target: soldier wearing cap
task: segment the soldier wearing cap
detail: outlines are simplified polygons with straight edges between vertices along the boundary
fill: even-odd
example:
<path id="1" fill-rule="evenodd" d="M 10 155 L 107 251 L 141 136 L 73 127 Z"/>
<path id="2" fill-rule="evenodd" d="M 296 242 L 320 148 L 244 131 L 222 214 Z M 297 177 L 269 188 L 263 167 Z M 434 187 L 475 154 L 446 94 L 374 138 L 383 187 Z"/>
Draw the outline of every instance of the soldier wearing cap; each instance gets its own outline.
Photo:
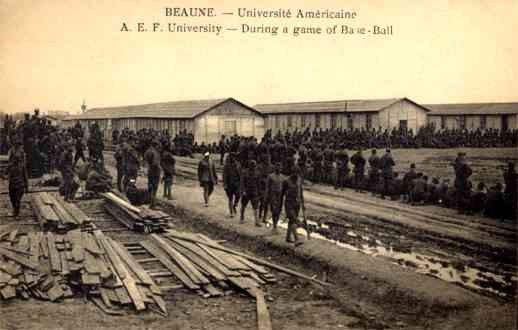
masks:
<path id="1" fill-rule="evenodd" d="M 241 176 L 240 184 L 241 202 L 240 223 L 244 223 L 244 214 L 247 206 L 250 201 L 253 209 L 255 224 L 257 227 L 261 227 L 261 224 L 259 220 L 259 199 L 262 197 L 260 193 L 261 178 L 261 174 L 257 168 L 255 160 L 251 160 L 247 163 L 249 164 L 248 168 L 242 171 Z"/>
<path id="2" fill-rule="evenodd" d="M 161 167 L 161 162 L 160 155 L 158 151 L 159 144 L 158 140 L 153 140 L 150 147 L 147 150 L 144 155 L 144 159 L 146 160 L 148 167 L 148 189 L 150 197 L 150 208 L 154 208 L 156 205 L 156 195 L 158 190 L 158 186 L 160 181 Z"/>
<path id="3" fill-rule="evenodd" d="M 127 186 L 128 182 L 132 179 L 136 181 L 138 176 L 138 171 L 140 167 L 139 155 L 135 147 L 136 142 L 134 137 L 130 137 L 130 143 L 124 146 L 123 157 L 124 174 L 123 177 L 123 190 L 126 191 Z"/>
<path id="4" fill-rule="evenodd" d="M 164 148 L 161 159 L 161 164 L 163 172 L 164 190 L 164 197 L 168 199 L 172 199 L 171 193 L 171 189 L 173 184 L 173 177 L 175 173 L 175 164 L 176 162 L 173 154 L 172 145 L 168 143 Z"/>
<path id="5" fill-rule="evenodd" d="M 266 186 L 264 199 L 266 202 L 266 207 L 263 216 L 263 222 L 266 222 L 266 219 L 269 207 L 272 215 L 273 229 L 273 233 L 276 234 L 277 232 L 277 226 L 280 215 L 282 211 L 282 207 L 283 203 L 282 198 L 282 190 L 283 186 L 284 178 L 281 174 L 281 163 L 276 163 L 274 167 L 274 172 L 269 175 L 266 182 Z"/>
<path id="6" fill-rule="evenodd" d="M 288 227 L 286 239 L 286 242 L 295 243 L 295 247 L 304 243 L 299 240 L 297 233 L 298 223 L 298 217 L 300 210 L 305 208 L 302 184 L 299 175 L 298 170 L 294 170 L 288 179 L 283 181 L 282 186 L 282 199 L 284 202 L 285 212 L 288 219 Z"/>
<path id="7" fill-rule="evenodd" d="M 217 185 L 218 179 L 214 163 L 210 159 L 210 153 L 205 151 L 204 158 L 198 163 L 198 178 L 200 185 L 203 189 L 203 194 L 205 205 L 207 208 L 209 204 L 210 196 L 214 189 L 214 185 Z"/>
<path id="8" fill-rule="evenodd" d="M 9 195 L 13 209 L 13 217 L 18 217 L 20 210 L 20 205 L 23 195 L 28 189 L 28 179 L 26 157 L 20 137 L 14 137 L 13 146 L 8 153 L 8 169 Z"/>
<path id="9" fill-rule="evenodd" d="M 383 186 L 381 190 L 381 196 L 384 200 L 386 194 L 388 194 L 389 189 L 391 182 L 393 178 L 393 166 L 395 166 L 395 163 L 392 157 L 390 149 L 386 149 L 386 150 L 385 154 L 381 157 L 380 162 L 381 171 L 383 183 Z"/>
<path id="10" fill-rule="evenodd" d="M 237 212 L 236 209 L 240 196 L 239 197 L 240 181 L 240 168 L 239 164 L 236 159 L 236 155 L 234 152 L 230 152 L 226 158 L 224 167 L 223 172 L 223 177 L 224 189 L 228 199 L 228 205 L 231 218 L 235 216 Z"/>
<path id="11" fill-rule="evenodd" d="M 357 192 L 361 192 L 362 190 L 362 186 L 364 178 L 365 167 L 366 161 L 362 153 L 362 149 L 360 148 L 351 158 L 351 162 L 354 166 L 354 181 L 355 191 Z"/>

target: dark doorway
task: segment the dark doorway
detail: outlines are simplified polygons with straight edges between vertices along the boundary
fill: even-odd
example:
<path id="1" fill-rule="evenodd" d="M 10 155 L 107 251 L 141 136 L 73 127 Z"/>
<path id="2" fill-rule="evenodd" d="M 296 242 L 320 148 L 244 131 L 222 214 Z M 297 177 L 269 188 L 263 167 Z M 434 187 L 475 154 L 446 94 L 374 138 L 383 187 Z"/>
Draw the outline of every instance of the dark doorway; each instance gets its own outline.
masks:
<path id="1" fill-rule="evenodd" d="M 502 118 L 502 126 L 501 124 L 502 131 L 507 131 L 509 126 L 509 116 L 507 115 L 503 115 Z"/>

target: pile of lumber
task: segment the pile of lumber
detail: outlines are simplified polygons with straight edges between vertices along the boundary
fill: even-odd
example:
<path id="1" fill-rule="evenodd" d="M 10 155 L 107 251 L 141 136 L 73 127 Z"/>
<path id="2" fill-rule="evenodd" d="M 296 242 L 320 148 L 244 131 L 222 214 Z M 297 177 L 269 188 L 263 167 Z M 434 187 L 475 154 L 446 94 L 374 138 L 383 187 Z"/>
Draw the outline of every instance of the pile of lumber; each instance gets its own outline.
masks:
<path id="1" fill-rule="evenodd" d="M 100 194 L 106 199 L 105 208 L 111 215 L 125 226 L 131 230 L 147 233 L 163 232 L 167 227 L 167 225 L 171 218 L 168 214 L 157 210 L 152 210 L 146 206 L 142 206 L 138 207 L 134 206 L 122 196 L 112 192 Z"/>
<path id="2" fill-rule="evenodd" d="M 43 230 L 58 231 L 66 231 L 81 227 L 90 222 L 90 218 L 75 205 L 65 201 L 57 194 L 46 192 L 39 192 L 31 195 L 31 203 L 38 219 Z"/>
<path id="3" fill-rule="evenodd" d="M 75 229 L 64 234 L 44 233 L 40 232 L 18 235 L 17 230 L 0 234 L 0 300 L 6 300 L 19 296 L 26 299 L 30 297 L 53 301 L 57 301 L 80 294 L 85 295 L 107 314 L 120 314 L 120 307 L 133 306 L 138 311 L 150 308 L 166 316 L 167 312 L 161 291 L 151 278 L 125 248 L 98 230 L 88 233 Z"/>
<path id="4" fill-rule="evenodd" d="M 252 294 L 251 291 L 265 284 L 275 282 L 276 278 L 266 268 L 238 255 L 223 251 L 224 247 L 202 235 L 167 230 L 163 235 L 151 234 L 148 239 L 139 244 L 154 257 L 177 278 L 181 281 L 185 287 L 194 291 L 205 297 L 220 296 L 235 289 Z"/>

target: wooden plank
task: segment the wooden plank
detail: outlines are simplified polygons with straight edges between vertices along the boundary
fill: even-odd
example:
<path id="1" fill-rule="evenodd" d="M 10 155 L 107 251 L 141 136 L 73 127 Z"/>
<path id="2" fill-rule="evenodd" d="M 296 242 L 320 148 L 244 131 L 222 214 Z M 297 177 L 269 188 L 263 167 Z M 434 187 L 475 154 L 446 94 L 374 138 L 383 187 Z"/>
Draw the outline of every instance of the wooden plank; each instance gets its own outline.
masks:
<path id="1" fill-rule="evenodd" d="M 75 205 L 71 203 L 66 202 L 62 199 L 58 199 L 58 201 L 68 213 L 72 216 L 76 223 L 80 225 L 82 225 L 82 224 L 90 221 L 90 218 L 80 209 Z"/>
<path id="2" fill-rule="evenodd" d="M 284 273 L 292 275 L 324 286 L 330 286 L 330 284 L 313 278 L 308 276 L 284 267 L 277 265 L 255 257 L 247 255 L 243 253 L 219 246 L 200 240 L 189 239 L 176 235 L 173 230 L 168 230 L 169 236 L 176 237 L 189 240 L 195 243 L 203 244 L 212 248 L 220 250 L 231 254 L 240 256 L 256 263 L 260 265 L 275 269 Z"/>
<path id="3" fill-rule="evenodd" d="M 83 240 L 84 248 L 90 252 L 96 255 L 99 255 L 104 253 L 102 249 L 99 246 L 96 240 L 92 235 L 87 233 L 83 233 Z"/>
<path id="4" fill-rule="evenodd" d="M 233 271 L 228 268 L 217 259 L 215 258 L 205 250 L 201 248 L 196 244 L 191 242 L 173 238 L 174 242 L 193 252 L 203 260 L 213 267 L 226 276 L 239 276 L 239 272 Z"/>
<path id="5" fill-rule="evenodd" d="M 134 206 L 110 192 L 106 193 L 102 193 L 101 195 L 110 201 L 116 204 L 117 205 L 127 209 L 137 214 L 140 214 L 140 209 Z"/>
<path id="6" fill-rule="evenodd" d="M 115 291 L 120 302 L 123 305 L 131 304 L 132 302 L 131 298 L 130 298 L 126 289 L 122 286 L 117 288 L 116 287 Z"/>
<path id="7" fill-rule="evenodd" d="M 85 251 L 85 257 L 84 268 L 89 274 L 93 274 L 100 275 L 101 273 L 100 266 L 99 268 L 98 263 L 94 255 L 88 251 Z"/>
<path id="8" fill-rule="evenodd" d="M 118 255 L 115 251 L 108 238 L 104 237 L 101 241 L 108 256 L 113 265 L 115 265 L 116 270 L 121 279 L 123 284 L 127 291 L 137 311 L 145 309 L 145 305 L 141 294 L 136 285 L 136 283 L 129 273 L 129 270 L 127 269 Z M 99 238 L 100 236 L 98 232 Z"/>
<path id="9" fill-rule="evenodd" d="M 148 241 L 144 241 L 140 243 L 146 250 L 160 261 L 164 267 L 165 267 L 174 274 L 174 276 L 180 280 L 186 287 L 192 290 L 196 290 L 200 288 L 200 286 L 194 283 L 188 275 L 184 271 L 171 261 L 170 257 L 164 252 L 152 243 Z"/>
<path id="10" fill-rule="evenodd" d="M 111 242 L 116 251 L 122 259 L 131 270 L 144 284 L 149 285 L 151 289 L 154 294 L 161 294 L 161 292 L 152 279 L 147 273 L 144 269 L 130 254 L 116 242 L 112 240 Z"/>
<path id="11" fill-rule="evenodd" d="M 255 264 L 256 263 L 251 262 L 245 258 L 244 258 L 240 256 L 235 256 L 236 259 L 240 262 L 244 264 L 251 269 L 256 272 L 260 274 L 265 274 L 269 273 L 269 271 L 263 267 L 260 266 Z"/>
<path id="12" fill-rule="evenodd" d="M 201 258 L 196 254 L 180 245 L 175 242 L 171 242 L 170 244 L 173 248 L 179 252 L 191 262 L 199 267 L 209 274 L 218 281 L 225 280 L 227 276 Z"/>
<path id="13" fill-rule="evenodd" d="M 68 236 L 70 239 L 71 244 L 72 242 L 72 255 L 73 259 L 77 262 L 82 262 L 84 259 L 84 252 L 82 234 L 80 230 L 76 229 L 77 230 L 72 230 L 68 232 Z"/>
<path id="14" fill-rule="evenodd" d="M 271 320 L 267 305 L 262 290 L 255 288 L 251 288 L 253 289 L 248 290 L 250 294 L 256 298 L 256 310 L 257 314 L 258 330 L 272 330 Z"/>
<path id="15" fill-rule="evenodd" d="M 55 243 L 55 238 L 53 234 L 52 233 L 48 233 L 47 238 L 49 254 L 49 257 L 51 266 L 51 270 L 55 272 L 60 272 L 61 270 L 61 262 Z"/>
<path id="16" fill-rule="evenodd" d="M 207 284 L 203 286 L 203 289 L 213 297 L 216 297 L 223 296 L 224 293 L 216 288 L 214 285 L 210 284 Z"/>
<path id="17" fill-rule="evenodd" d="M 38 264 L 35 264 L 31 262 L 28 258 L 21 256 L 11 251 L 7 250 L 2 247 L 0 247 L 0 255 L 1 255 L 15 262 L 33 270 L 37 270 L 39 269 Z"/>
<path id="18" fill-rule="evenodd" d="M 4 286 L 1 290 L 0 288 L 0 293 L 4 300 L 5 299 L 10 299 L 16 297 L 16 292 L 14 286 L 6 285 L 8 286 Z"/>
<path id="19" fill-rule="evenodd" d="M 94 297 L 89 297 L 90 300 L 102 311 L 108 315 L 113 315 L 117 316 L 120 315 L 124 315 L 124 313 L 123 312 L 111 309 L 105 305 L 104 305 L 102 300 L 98 298 Z"/>
<path id="20" fill-rule="evenodd" d="M 77 225 L 77 223 L 73 217 L 67 212 L 63 206 L 53 195 L 49 194 L 48 195 L 48 199 L 52 201 L 52 208 L 56 214 L 57 214 L 60 219 L 62 223 L 72 225 Z"/>
<path id="21" fill-rule="evenodd" d="M 150 236 L 152 240 L 172 258 L 177 262 L 177 263 L 192 280 L 197 284 L 207 284 L 211 282 L 198 271 L 192 263 L 180 253 L 174 249 L 165 241 L 159 236 L 155 234 L 151 234 Z"/>
<path id="22" fill-rule="evenodd" d="M 69 265 L 66 256 L 66 255 L 63 250 L 61 253 L 59 253 L 61 261 L 61 265 L 62 269 L 61 273 L 65 276 L 69 275 L 70 273 Z"/>
<path id="23" fill-rule="evenodd" d="M 225 254 L 224 252 L 212 249 L 202 244 L 195 244 L 198 246 L 202 249 L 208 254 L 210 255 L 224 265 L 229 269 L 233 271 L 243 270 L 249 268 L 247 266 L 234 260 L 234 259 L 231 255 L 229 258 L 228 254 Z"/>

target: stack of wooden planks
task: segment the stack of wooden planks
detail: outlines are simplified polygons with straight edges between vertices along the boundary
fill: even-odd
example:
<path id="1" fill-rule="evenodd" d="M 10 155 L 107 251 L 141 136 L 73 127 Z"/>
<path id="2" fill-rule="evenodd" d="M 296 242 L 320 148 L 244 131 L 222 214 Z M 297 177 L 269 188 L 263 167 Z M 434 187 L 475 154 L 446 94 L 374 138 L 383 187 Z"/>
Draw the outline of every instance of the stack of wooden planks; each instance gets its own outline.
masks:
<path id="1" fill-rule="evenodd" d="M 90 222 L 90 218 L 74 204 L 64 201 L 60 195 L 47 192 L 40 192 L 31 195 L 31 203 L 33 208 L 43 230 L 60 231 L 66 231 L 81 227 Z"/>
<path id="2" fill-rule="evenodd" d="M 240 256 L 209 247 L 205 243 L 216 246 L 220 246 L 217 242 L 210 240 L 206 236 L 169 230 L 163 235 L 151 234 L 147 240 L 140 243 L 143 248 L 157 259 L 176 277 L 188 288 L 195 291 L 204 297 L 221 296 L 233 289 L 237 289 L 246 292 L 265 284 L 275 282 L 275 277 L 264 267 L 248 260 Z"/>
<path id="3" fill-rule="evenodd" d="M 133 306 L 138 311 L 150 308 L 162 314 L 168 315 L 161 291 L 152 279 L 129 253 L 127 250 L 98 230 L 88 233 L 76 229 L 63 234 L 45 233 L 39 232 L 19 235 L 17 230 L 0 234 L 0 297 L 5 300 L 20 296 L 26 299 L 30 297 L 53 301 L 71 297 L 76 293 L 83 293 L 107 314 L 120 314 L 120 307 Z"/>
<path id="4" fill-rule="evenodd" d="M 152 210 L 146 206 L 137 207 L 132 205 L 125 199 L 121 196 L 113 192 L 110 192 L 102 194 L 106 201 L 105 208 L 111 215 L 129 229 L 140 232 L 147 233 L 163 232 L 167 227 L 167 225 L 171 218 L 168 214 L 157 210 Z"/>

